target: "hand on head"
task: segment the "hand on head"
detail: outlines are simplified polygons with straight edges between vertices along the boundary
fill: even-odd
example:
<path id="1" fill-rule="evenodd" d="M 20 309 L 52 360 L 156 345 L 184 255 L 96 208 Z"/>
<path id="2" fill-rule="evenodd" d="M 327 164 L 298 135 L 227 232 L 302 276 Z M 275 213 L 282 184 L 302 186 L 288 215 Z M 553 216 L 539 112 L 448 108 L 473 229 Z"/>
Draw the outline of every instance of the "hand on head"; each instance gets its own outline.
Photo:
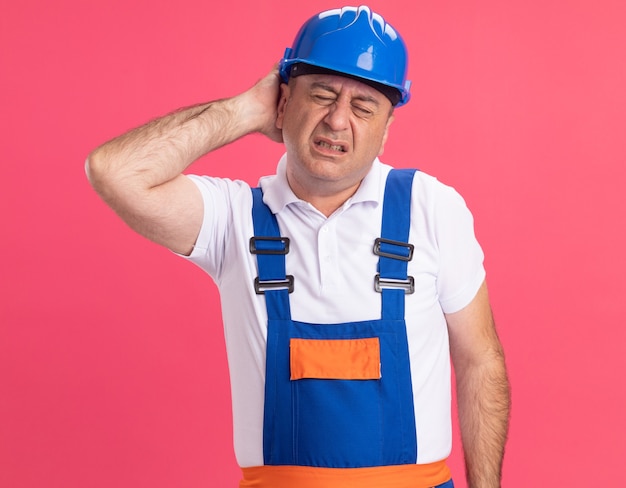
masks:
<path id="1" fill-rule="evenodd" d="M 246 102 L 248 104 L 247 111 L 251 117 L 255 117 L 258 119 L 257 132 L 261 133 L 276 142 L 283 142 L 282 131 L 276 127 L 277 109 L 280 97 L 280 88 L 281 80 L 279 74 L 277 65 L 275 65 L 269 73 L 259 81 L 244 94 L 247 97 Z"/>

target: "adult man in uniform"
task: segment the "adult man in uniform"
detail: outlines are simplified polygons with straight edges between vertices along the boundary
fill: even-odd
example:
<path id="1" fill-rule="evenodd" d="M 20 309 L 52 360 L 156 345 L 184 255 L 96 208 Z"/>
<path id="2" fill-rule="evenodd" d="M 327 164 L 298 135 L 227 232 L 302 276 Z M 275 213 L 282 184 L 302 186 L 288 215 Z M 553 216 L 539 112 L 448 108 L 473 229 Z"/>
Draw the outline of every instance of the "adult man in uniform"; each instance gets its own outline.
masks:
<path id="1" fill-rule="evenodd" d="M 445 461 L 450 451 L 450 352 L 455 366 L 460 419 L 469 485 L 474 488 L 498 488 L 508 420 L 509 396 L 503 355 L 490 312 L 481 250 L 474 237 L 472 217 L 457 192 L 420 172 L 393 169 L 379 161 L 393 118 L 393 109 L 408 102 L 410 83 L 406 81 L 406 49 L 402 38 L 383 18 L 366 7 L 347 7 L 320 13 L 305 23 L 277 68 L 244 93 L 175 112 L 114 139 L 95 150 L 86 162 L 89 179 L 104 199 L 134 230 L 202 266 L 220 287 L 232 389 L 236 457 L 244 473 L 240 487 L 411 487 L 454 486 Z M 275 176 L 261 178 L 259 189 L 251 190 L 244 182 L 209 177 L 185 176 L 182 171 L 201 156 L 255 131 L 286 145 Z"/>

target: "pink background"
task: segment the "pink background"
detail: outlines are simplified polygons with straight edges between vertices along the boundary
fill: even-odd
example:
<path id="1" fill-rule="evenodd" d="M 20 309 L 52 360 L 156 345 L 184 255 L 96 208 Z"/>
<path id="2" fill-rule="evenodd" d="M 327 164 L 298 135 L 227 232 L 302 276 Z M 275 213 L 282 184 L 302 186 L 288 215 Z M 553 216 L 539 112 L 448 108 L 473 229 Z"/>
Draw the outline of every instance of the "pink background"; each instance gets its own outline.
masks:
<path id="1" fill-rule="evenodd" d="M 0 487 L 235 487 L 239 473 L 232 453 L 229 391 L 218 299 L 213 282 L 201 271 L 132 233 L 94 194 L 84 176 L 83 161 L 92 148 L 123 131 L 179 107 L 240 92 L 266 73 L 291 42 L 300 23 L 317 11 L 339 5 L 325 0 L 246 2 L 111 0 L 105 2 L 28 0 L 2 3 L 0 17 L 0 218 Z M 484 247 L 494 310 L 508 358 L 514 403 L 504 478 L 506 488 L 555 486 L 584 487 L 620 484 L 625 446 L 626 393 L 624 387 L 626 328 L 620 314 L 625 292 L 626 12 L 623 0 L 428 1 L 374 0 L 370 2 L 402 32 L 411 52 L 412 102 L 398 111 L 384 159 L 398 166 L 417 166 L 459 189 L 476 216 L 476 231 Z M 253 135 L 206 158 L 194 170 L 256 182 L 259 176 L 272 171 L 282 147 Z M 460 446 L 457 441 L 451 460 L 458 487 L 465 488 Z"/>

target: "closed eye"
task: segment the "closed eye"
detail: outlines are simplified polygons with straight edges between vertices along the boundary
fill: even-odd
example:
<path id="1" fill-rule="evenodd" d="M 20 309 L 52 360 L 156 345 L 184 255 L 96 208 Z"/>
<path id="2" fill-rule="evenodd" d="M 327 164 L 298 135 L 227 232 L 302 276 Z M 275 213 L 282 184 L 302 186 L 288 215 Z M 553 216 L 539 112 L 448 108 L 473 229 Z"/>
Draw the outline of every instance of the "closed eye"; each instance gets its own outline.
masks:
<path id="1" fill-rule="evenodd" d="M 353 110 L 358 116 L 365 117 L 369 117 L 373 115 L 374 115 L 374 111 L 371 109 L 367 107 L 357 105 L 353 105 Z"/>
<path id="2" fill-rule="evenodd" d="M 313 99 L 318 103 L 322 105 L 329 105 L 335 102 L 336 98 L 336 97 L 329 95 L 313 94 Z"/>

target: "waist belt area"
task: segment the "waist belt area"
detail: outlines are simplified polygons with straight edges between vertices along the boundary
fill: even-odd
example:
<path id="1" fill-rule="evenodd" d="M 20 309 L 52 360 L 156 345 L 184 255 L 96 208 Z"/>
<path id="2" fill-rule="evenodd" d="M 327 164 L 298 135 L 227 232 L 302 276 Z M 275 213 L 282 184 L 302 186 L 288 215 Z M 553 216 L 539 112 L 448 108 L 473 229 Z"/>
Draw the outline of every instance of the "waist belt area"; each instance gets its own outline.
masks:
<path id="1" fill-rule="evenodd" d="M 429 464 L 419 464 L 342 469 L 300 466 L 262 466 L 242 468 L 243 478 L 238 487 L 243 488 L 382 488 L 430 488 L 449 481 L 451 477 L 450 471 L 445 460 Z"/>

